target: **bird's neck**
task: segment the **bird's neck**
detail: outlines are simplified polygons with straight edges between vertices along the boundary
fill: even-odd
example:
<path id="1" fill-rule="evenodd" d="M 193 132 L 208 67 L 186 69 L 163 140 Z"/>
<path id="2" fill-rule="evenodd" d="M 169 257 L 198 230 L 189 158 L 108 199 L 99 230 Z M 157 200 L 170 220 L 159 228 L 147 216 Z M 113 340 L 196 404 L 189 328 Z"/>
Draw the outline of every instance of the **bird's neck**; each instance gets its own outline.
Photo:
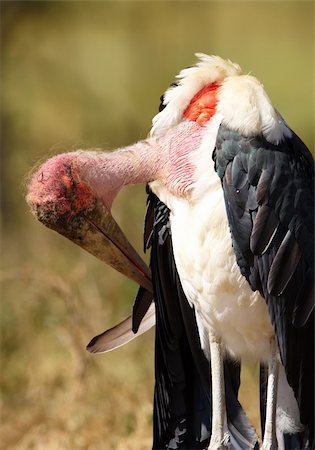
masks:
<path id="1" fill-rule="evenodd" d="M 102 200 L 109 210 L 111 208 L 113 201 L 120 190 L 124 185 L 144 183 L 152 180 L 159 171 L 159 167 L 158 146 L 154 139 L 148 139 L 110 153 L 102 152 L 88 151 L 82 152 L 74 162 L 75 170 L 81 181 L 89 185 L 96 196 Z"/>
<path id="2" fill-rule="evenodd" d="M 194 168 L 191 162 L 191 151 L 199 147 L 202 136 L 202 128 L 197 123 L 186 121 L 175 129 L 168 131 L 164 137 L 153 137 L 110 153 L 96 152 L 81 152 L 74 162 L 76 172 L 81 180 L 89 185 L 97 197 L 101 198 L 105 205 L 110 209 L 114 199 L 122 187 L 126 185 L 152 182 L 157 180 L 161 182 L 176 195 L 183 195 L 185 191 L 193 182 Z"/>

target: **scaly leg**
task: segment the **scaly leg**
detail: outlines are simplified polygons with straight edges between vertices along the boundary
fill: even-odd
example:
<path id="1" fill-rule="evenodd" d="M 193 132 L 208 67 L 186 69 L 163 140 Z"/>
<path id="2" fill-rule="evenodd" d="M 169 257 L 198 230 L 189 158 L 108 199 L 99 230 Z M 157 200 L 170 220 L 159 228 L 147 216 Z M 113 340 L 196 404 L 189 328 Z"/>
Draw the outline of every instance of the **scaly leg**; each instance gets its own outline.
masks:
<path id="1" fill-rule="evenodd" d="M 277 351 L 275 338 L 273 337 L 270 342 L 270 350 L 271 348 L 270 356 L 268 362 L 268 373 L 267 396 L 266 413 L 265 432 L 263 442 L 262 450 L 277 450 L 278 448 L 276 434 L 276 416 L 277 394 L 278 374 L 279 368 L 279 364 L 277 358 Z"/>
<path id="2" fill-rule="evenodd" d="M 229 437 L 226 431 L 225 422 L 226 411 L 225 396 L 224 371 L 223 366 L 223 358 L 221 341 L 211 331 L 209 334 L 210 345 L 211 365 L 212 389 L 212 428 L 210 444 L 207 450 L 225 450 L 229 449 L 228 443 Z"/>

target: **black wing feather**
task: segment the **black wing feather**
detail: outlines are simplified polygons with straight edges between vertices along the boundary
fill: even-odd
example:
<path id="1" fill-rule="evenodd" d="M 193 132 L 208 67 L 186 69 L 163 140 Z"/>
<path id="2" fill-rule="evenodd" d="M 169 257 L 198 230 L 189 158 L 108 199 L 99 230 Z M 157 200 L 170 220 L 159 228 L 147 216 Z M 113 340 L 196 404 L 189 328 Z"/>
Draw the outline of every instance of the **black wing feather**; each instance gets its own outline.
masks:
<path id="1" fill-rule="evenodd" d="M 259 209 L 256 215 L 250 239 L 250 248 L 253 254 L 256 255 L 262 254 L 269 249 L 271 245 L 279 224 L 279 220 L 275 214 L 274 210 L 267 205 L 262 205 Z"/>
<path id="2" fill-rule="evenodd" d="M 221 177 L 233 246 L 241 273 L 246 277 L 253 290 L 259 290 L 267 302 L 269 313 L 277 336 L 281 358 L 285 369 L 288 381 L 294 391 L 300 410 L 301 422 L 308 427 L 310 441 L 314 435 L 314 190 L 314 161 L 309 151 L 302 142 L 294 133 L 278 145 L 274 145 L 268 142 L 261 136 L 249 139 L 221 125 L 218 133 L 216 147 L 213 156 L 217 173 Z"/>
<path id="3" fill-rule="evenodd" d="M 169 448 L 176 449 L 180 448 L 203 449 L 208 445 L 210 433 L 210 398 L 211 392 L 209 363 L 201 349 L 194 311 L 189 305 L 183 293 L 174 262 L 170 235 L 169 220 L 169 213 L 167 207 L 152 194 L 149 194 L 149 206 L 154 212 L 154 225 L 152 237 L 151 260 L 151 267 L 156 307 L 156 328 L 155 373 L 156 379 L 154 399 L 154 449 Z"/>

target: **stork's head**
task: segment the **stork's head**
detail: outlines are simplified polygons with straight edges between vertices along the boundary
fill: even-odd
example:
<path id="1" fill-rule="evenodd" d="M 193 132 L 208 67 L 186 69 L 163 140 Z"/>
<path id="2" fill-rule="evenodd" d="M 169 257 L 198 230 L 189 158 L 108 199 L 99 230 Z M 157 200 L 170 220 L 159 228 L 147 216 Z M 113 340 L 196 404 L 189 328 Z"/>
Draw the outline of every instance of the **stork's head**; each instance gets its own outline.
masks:
<path id="1" fill-rule="evenodd" d="M 45 225 L 63 235 L 142 286 L 152 292 L 149 270 L 122 232 L 110 213 L 110 208 L 113 198 L 116 194 L 112 189 L 112 179 L 105 183 L 105 189 L 100 186 L 102 177 L 106 180 L 111 172 L 106 170 L 107 158 L 104 159 L 105 174 L 94 174 L 94 158 L 96 158 L 95 167 L 101 163 L 97 157 L 99 153 L 77 151 L 56 156 L 50 159 L 43 164 L 33 173 L 29 185 L 26 199 L 34 215 Z"/>
<path id="2" fill-rule="evenodd" d="M 205 165 L 210 165 L 217 132 L 221 123 L 247 136 L 262 134 L 271 142 L 276 143 L 290 131 L 272 105 L 260 82 L 251 76 L 243 75 L 239 66 L 216 56 L 209 56 L 198 54 L 199 61 L 196 66 L 183 70 L 178 76 L 178 82 L 166 91 L 163 102 L 165 106 L 154 119 L 150 137 L 126 148 L 110 153 L 90 151 L 79 151 L 57 156 L 44 163 L 33 175 L 28 189 L 27 200 L 38 219 L 47 226 L 56 230 L 113 266 L 124 272 L 121 261 L 122 257 L 128 266 L 128 275 L 147 288 L 149 275 L 145 266 L 132 250 L 110 213 L 110 208 L 116 195 L 124 185 L 138 183 L 157 183 L 174 196 L 188 196 L 198 180 L 198 150 L 205 145 L 209 155 Z"/>
<path id="3" fill-rule="evenodd" d="M 66 153 L 52 158 L 45 162 L 32 176 L 27 196 L 27 200 L 31 207 L 33 213 L 44 223 L 51 225 L 55 222 L 59 221 L 62 216 L 65 221 L 70 222 L 81 215 L 82 210 L 88 212 L 94 208 L 96 201 L 89 186 L 81 182 L 77 177 L 73 169 L 75 159 L 72 153 Z"/>

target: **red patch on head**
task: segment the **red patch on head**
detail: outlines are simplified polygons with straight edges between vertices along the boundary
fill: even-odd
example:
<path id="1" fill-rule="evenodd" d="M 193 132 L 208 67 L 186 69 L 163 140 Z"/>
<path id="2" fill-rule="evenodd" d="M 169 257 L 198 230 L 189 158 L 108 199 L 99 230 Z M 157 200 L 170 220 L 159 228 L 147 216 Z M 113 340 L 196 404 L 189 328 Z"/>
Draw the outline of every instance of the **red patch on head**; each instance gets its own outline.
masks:
<path id="1" fill-rule="evenodd" d="M 210 120 L 210 118 L 214 115 L 216 111 L 217 99 L 217 92 L 219 87 L 219 83 L 211 83 L 200 90 L 192 99 L 190 103 L 183 113 L 184 117 L 189 120 L 194 121 L 201 125 Z"/>
<path id="2" fill-rule="evenodd" d="M 91 207 L 94 203 L 94 197 L 92 193 L 90 188 L 85 184 L 80 182 L 78 182 L 76 186 L 76 195 L 73 202 L 74 210 L 79 213 Z"/>
<path id="3" fill-rule="evenodd" d="M 61 176 L 61 184 L 62 190 L 64 197 L 71 201 L 71 207 L 74 213 L 79 213 L 84 210 L 88 208 L 91 204 L 92 195 L 91 190 L 87 185 L 81 182 L 75 181 L 71 170 L 71 175 L 65 173 L 65 174 Z"/>
<path id="4" fill-rule="evenodd" d="M 73 180 L 69 175 L 65 173 L 66 174 L 61 175 L 61 180 L 64 187 L 69 191 L 73 189 L 73 184 L 74 184 Z"/>

